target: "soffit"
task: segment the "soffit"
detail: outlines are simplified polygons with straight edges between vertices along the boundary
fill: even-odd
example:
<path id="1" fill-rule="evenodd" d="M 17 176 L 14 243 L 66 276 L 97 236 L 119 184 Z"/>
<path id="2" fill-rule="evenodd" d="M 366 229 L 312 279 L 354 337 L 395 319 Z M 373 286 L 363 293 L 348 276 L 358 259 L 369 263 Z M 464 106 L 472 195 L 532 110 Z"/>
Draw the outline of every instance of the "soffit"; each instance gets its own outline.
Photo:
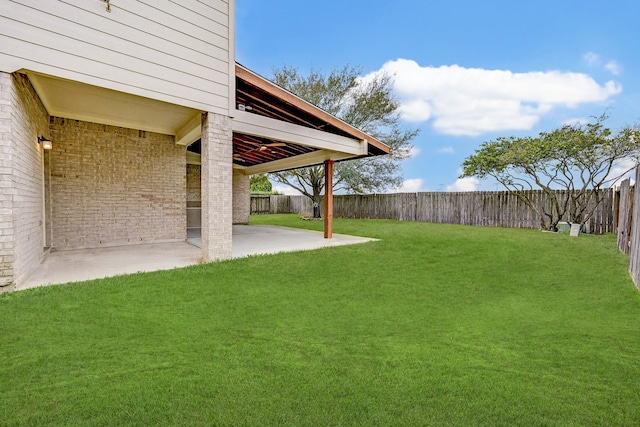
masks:
<path id="1" fill-rule="evenodd" d="M 179 135 L 181 129 L 188 127 L 190 122 L 197 120 L 199 126 L 200 111 L 164 102 L 77 82 L 27 71 L 27 74 L 35 89 L 50 115 L 66 118 L 173 135 Z"/>

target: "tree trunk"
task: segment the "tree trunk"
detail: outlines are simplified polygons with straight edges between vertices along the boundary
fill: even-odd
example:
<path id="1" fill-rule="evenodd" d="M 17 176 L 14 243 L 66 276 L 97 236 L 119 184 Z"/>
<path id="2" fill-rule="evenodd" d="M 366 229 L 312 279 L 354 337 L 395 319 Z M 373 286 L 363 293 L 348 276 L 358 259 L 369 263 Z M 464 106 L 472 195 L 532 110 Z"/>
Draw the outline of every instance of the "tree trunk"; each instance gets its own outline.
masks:
<path id="1" fill-rule="evenodd" d="M 322 197 L 318 194 L 314 194 L 312 198 L 313 214 L 313 218 L 317 219 L 321 218 L 321 205 Z"/>

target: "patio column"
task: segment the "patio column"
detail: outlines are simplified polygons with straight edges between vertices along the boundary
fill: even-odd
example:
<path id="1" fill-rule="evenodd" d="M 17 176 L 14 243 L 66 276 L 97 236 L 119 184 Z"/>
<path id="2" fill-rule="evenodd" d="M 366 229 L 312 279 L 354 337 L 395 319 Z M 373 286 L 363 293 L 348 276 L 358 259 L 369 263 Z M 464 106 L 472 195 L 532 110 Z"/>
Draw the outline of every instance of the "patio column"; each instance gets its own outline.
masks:
<path id="1" fill-rule="evenodd" d="M 324 167 L 325 171 L 324 176 L 325 181 L 324 186 L 325 190 L 324 201 L 324 238 L 328 239 L 332 238 L 333 212 L 333 160 L 326 160 L 324 163 Z"/>
<path id="2" fill-rule="evenodd" d="M 251 199 L 250 192 L 250 176 L 245 174 L 242 170 L 233 169 L 233 180 L 232 184 L 233 192 L 233 224 L 249 224 Z"/>
<path id="3" fill-rule="evenodd" d="M 233 217 L 232 190 L 232 118 L 210 112 L 202 114 L 201 161 L 202 222 L 201 230 L 202 234 L 202 257 L 205 262 L 227 259 L 232 257 L 232 221 Z"/>

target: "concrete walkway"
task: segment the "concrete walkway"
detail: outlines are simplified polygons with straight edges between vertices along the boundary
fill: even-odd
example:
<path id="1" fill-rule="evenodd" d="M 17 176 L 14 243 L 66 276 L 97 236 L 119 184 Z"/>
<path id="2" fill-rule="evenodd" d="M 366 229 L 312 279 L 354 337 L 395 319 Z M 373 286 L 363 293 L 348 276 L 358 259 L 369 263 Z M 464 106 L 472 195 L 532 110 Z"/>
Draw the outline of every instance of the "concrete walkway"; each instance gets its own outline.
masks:
<path id="1" fill-rule="evenodd" d="M 202 243 L 200 237 L 190 237 L 187 242 L 162 243 L 52 252 L 36 271 L 23 283 L 15 288 L 19 290 L 40 286 L 101 278 L 117 275 L 177 268 L 197 264 L 202 255 L 200 247 Z M 334 234 L 332 239 L 324 239 L 321 232 L 274 226 L 248 226 L 238 225 L 233 227 L 233 258 L 239 258 L 253 255 L 306 250 L 368 242 L 376 239 Z"/>

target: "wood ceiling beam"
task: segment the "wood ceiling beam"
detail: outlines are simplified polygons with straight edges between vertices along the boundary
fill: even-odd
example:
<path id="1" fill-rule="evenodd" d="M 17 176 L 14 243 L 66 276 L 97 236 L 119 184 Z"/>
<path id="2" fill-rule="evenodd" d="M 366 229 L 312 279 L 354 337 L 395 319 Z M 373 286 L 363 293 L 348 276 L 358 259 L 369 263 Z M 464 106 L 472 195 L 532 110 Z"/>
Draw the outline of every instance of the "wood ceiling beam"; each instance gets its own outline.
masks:
<path id="1" fill-rule="evenodd" d="M 278 141 L 323 149 L 327 149 L 335 151 L 339 151 L 350 154 L 354 157 L 368 154 L 367 145 L 367 141 L 360 141 L 342 136 L 305 127 L 241 111 L 237 111 L 232 124 L 234 132 L 262 137 Z"/>
<path id="2" fill-rule="evenodd" d="M 259 173 L 268 173 L 309 166 L 320 164 L 327 160 L 344 160 L 352 157 L 348 154 L 326 150 L 318 150 L 310 153 L 270 162 L 248 167 L 244 169 L 246 174 L 251 175 Z"/>

